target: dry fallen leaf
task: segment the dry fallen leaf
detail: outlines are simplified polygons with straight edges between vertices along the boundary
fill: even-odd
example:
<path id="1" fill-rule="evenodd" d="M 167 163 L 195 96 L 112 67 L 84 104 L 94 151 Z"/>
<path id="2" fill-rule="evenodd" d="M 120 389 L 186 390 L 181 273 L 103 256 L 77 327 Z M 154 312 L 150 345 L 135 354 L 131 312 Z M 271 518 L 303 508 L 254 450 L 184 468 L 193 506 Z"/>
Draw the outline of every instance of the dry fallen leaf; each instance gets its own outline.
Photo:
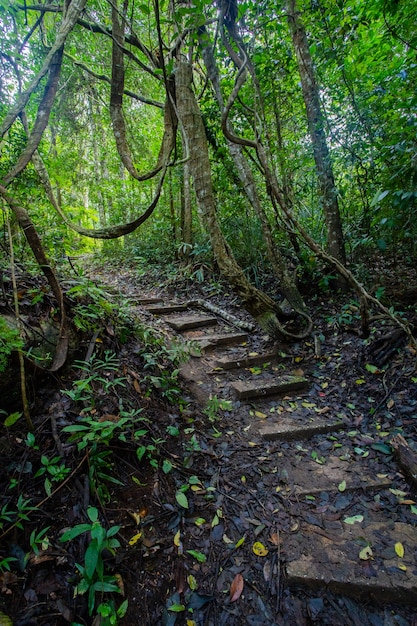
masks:
<path id="1" fill-rule="evenodd" d="M 230 601 L 233 602 L 237 601 L 241 595 L 243 591 L 244 585 L 244 581 L 243 576 L 239 573 L 238 572 L 233 580 L 230 589 Z"/>

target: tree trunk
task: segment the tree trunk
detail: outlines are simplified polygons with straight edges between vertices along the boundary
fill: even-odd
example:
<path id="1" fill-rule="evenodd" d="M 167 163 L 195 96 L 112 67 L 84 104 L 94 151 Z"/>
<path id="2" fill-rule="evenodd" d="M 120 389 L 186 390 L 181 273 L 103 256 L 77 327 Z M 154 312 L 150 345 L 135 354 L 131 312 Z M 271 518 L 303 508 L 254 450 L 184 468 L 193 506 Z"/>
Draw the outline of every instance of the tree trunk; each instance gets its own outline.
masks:
<path id="1" fill-rule="evenodd" d="M 327 246 L 329 254 L 344 264 L 346 259 L 340 214 L 331 159 L 325 136 L 323 115 L 320 103 L 318 86 L 316 81 L 313 63 L 310 53 L 306 32 L 297 10 L 296 0 L 288 0 L 287 6 L 289 15 L 288 20 L 300 75 L 303 95 L 306 108 L 309 131 L 312 143 L 319 185 L 321 200 L 327 227 Z"/>
<path id="2" fill-rule="evenodd" d="M 306 313 L 307 308 L 299 291 L 288 269 L 284 258 L 274 241 L 268 217 L 261 203 L 252 171 L 241 146 L 226 139 L 228 148 L 247 197 L 260 222 L 268 257 L 274 272 L 280 282 L 280 286 L 283 294 L 295 311 Z M 223 110 L 224 104 L 217 70 L 211 45 L 207 41 L 207 35 L 205 31 L 200 39 L 203 58 L 214 90 L 215 96 L 221 110 Z"/>
<path id="3" fill-rule="evenodd" d="M 216 210 L 208 151 L 207 140 L 201 115 L 191 86 L 192 82 L 192 69 L 190 65 L 180 60 L 176 72 L 176 94 L 178 115 L 182 125 L 188 153 L 190 172 L 193 178 L 197 202 L 198 213 L 203 226 L 209 235 L 213 251 L 221 272 L 230 283 L 242 300 L 245 307 L 267 333 L 274 337 L 293 336 L 283 328 L 277 317 L 277 305 L 270 297 L 251 285 L 246 278 L 243 271 L 236 261 L 231 250 L 226 241 L 218 223 L 216 215 Z"/>

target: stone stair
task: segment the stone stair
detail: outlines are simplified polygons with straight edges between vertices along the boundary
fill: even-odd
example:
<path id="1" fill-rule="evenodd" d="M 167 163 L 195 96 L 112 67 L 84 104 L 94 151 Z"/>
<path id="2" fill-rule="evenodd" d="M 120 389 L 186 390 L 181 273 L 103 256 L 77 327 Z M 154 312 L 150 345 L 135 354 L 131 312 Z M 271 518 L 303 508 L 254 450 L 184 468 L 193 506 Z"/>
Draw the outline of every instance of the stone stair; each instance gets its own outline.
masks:
<path id="1" fill-rule="evenodd" d="M 182 368 L 181 372 L 191 391 L 204 406 L 214 390 L 222 389 L 225 398 L 234 400 L 236 419 L 244 422 L 268 445 L 268 441 L 281 442 L 295 446 L 316 436 L 351 429 L 351 424 L 342 417 L 317 413 L 309 414 L 302 410 L 278 413 L 267 403 L 278 397 L 300 399 L 300 395 L 309 388 L 310 382 L 303 376 L 292 374 L 285 375 L 276 366 L 279 356 L 275 353 L 255 354 L 250 352 L 247 333 L 239 332 L 219 318 L 192 310 L 182 303 L 163 304 L 161 300 L 153 301 L 149 298 L 141 301 L 149 312 L 159 316 L 180 336 L 199 345 L 202 357 L 193 357 Z M 417 603 L 417 527 L 396 521 L 383 511 L 368 517 L 365 506 L 363 519 L 350 525 L 337 518 L 330 529 L 302 520 L 293 532 L 286 536 L 283 546 L 288 584 L 330 589 L 335 592 L 370 600 Z M 365 460 L 344 462 L 334 454 L 327 457 L 323 465 L 309 458 L 295 471 L 289 470 L 284 491 L 287 495 L 300 499 L 320 497 L 323 492 L 335 496 L 342 491 L 359 493 L 361 498 L 373 500 L 374 494 L 382 494 L 393 485 L 393 475 L 376 476 L 370 463 Z M 360 558 L 359 554 L 367 545 L 371 551 L 368 559 Z M 261 367 L 261 375 L 251 374 L 251 368 Z M 404 554 L 394 548 L 400 544 L 403 548 Z M 256 414 L 263 416 L 267 419 L 257 419 Z M 212 385 L 206 383 L 211 377 Z"/>

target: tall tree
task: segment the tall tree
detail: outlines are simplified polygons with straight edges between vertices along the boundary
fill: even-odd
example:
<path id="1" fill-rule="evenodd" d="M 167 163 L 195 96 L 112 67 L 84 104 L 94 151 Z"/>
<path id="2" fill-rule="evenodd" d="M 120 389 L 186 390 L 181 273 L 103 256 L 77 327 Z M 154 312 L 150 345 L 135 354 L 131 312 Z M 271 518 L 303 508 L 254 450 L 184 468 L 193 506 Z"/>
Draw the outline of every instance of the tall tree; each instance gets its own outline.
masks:
<path id="1" fill-rule="evenodd" d="M 296 0 L 288 0 L 287 4 L 288 14 L 288 19 L 299 70 L 304 100 L 307 114 L 309 131 L 312 143 L 319 184 L 320 194 L 327 227 L 327 247 L 330 254 L 342 263 L 346 261 L 341 220 L 331 158 L 326 140 L 324 118 L 320 103 L 319 88 L 316 81 L 314 68 L 307 37 Z"/>

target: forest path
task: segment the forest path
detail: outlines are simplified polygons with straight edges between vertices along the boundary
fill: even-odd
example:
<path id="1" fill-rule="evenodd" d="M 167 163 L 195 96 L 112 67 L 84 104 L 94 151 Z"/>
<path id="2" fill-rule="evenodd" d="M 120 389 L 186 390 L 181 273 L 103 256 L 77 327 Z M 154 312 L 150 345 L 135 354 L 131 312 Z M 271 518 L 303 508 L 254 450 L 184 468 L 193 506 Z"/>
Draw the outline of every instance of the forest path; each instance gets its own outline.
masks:
<path id="1" fill-rule="evenodd" d="M 194 285 L 134 279 L 126 269 L 109 282 L 126 296 L 137 320 L 158 328 L 169 341 L 186 341 L 193 355 L 181 369 L 181 377 L 203 413 L 182 416 L 185 441 L 178 446 L 178 460 L 187 449 L 184 466 L 204 483 L 204 491 L 187 492 L 190 506 L 181 529 L 181 544 L 207 554 L 207 562 L 193 565 L 203 599 L 216 598 L 215 603 L 194 613 L 195 624 L 269 626 L 293 624 L 300 626 L 417 626 L 413 607 L 417 605 L 417 565 L 416 495 L 399 470 L 390 445 L 391 436 L 401 433 L 413 443 L 417 408 L 417 381 L 409 378 L 410 356 L 401 352 L 383 372 L 367 364 L 362 340 L 343 326 L 346 317 L 352 318 L 355 309 L 325 306 L 315 308 L 316 338 L 290 345 L 274 344 L 257 328 L 251 332 L 239 327 L 249 319 L 233 296 L 208 285 L 197 291 Z M 226 311 L 228 319 L 197 303 L 196 296 Z M 245 583 L 238 602 L 232 599 L 239 581 Z M 109 276 L 98 272 L 94 277 L 106 283 Z M 214 490 L 211 503 L 205 488 Z"/>
<path id="2" fill-rule="evenodd" d="M 214 401 L 220 412 L 227 413 L 227 428 L 238 429 L 246 445 L 256 451 L 259 476 L 263 483 L 260 492 L 270 489 L 271 500 L 292 502 L 299 511 L 289 529 L 281 536 L 277 525 L 277 541 L 283 550 L 286 578 L 288 585 L 301 583 L 314 588 L 327 588 L 335 592 L 372 600 L 417 603 L 417 529 L 415 524 L 396 520 L 392 510 L 382 505 L 386 492 L 397 494 L 401 503 L 414 502 L 407 495 L 407 490 L 393 463 L 389 472 L 376 472 L 375 459 L 367 453 L 364 441 L 355 441 L 358 431 L 351 432 L 354 424 L 340 411 L 336 413 L 320 398 L 321 392 L 310 394 L 311 380 L 297 367 L 288 368 L 285 357 L 277 351 L 259 352 L 251 344 L 251 337 L 218 315 L 207 315 L 204 306 L 154 299 L 148 295 L 140 301 L 149 312 L 163 320 L 182 339 L 193 342 L 201 351 L 200 355 L 192 357 L 181 369 L 181 374 L 191 392 L 203 408 Z M 249 486 L 237 476 L 228 495 L 239 501 L 243 487 Z M 341 432 L 353 444 L 351 453 L 346 451 L 346 444 L 339 436 Z M 368 440 L 369 444 L 378 450 L 378 441 Z M 326 457 L 313 451 L 327 449 Z M 310 450 L 309 458 L 299 454 Z"/>

